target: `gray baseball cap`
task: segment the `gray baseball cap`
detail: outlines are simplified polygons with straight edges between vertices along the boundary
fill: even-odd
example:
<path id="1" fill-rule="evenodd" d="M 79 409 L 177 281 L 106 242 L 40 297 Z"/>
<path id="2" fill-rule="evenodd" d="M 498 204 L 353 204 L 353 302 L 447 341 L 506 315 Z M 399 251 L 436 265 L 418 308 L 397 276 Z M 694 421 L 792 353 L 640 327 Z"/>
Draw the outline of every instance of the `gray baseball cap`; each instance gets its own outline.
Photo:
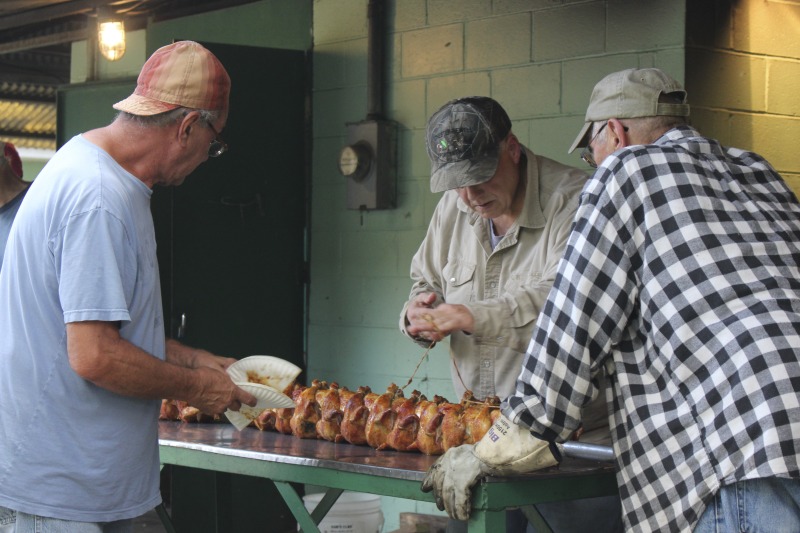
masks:
<path id="1" fill-rule="evenodd" d="M 594 122 L 615 118 L 620 119 L 659 116 L 668 116 L 689 117 L 690 108 L 687 102 L 687 93 L 679 83 L 661 70 L 656 68 L 646 68 L 644 69 L 629 69 L 610 74 L 597 83 L 594 87 L 586 113 L 585 123 L 568 152 L 572 153 L 576 148 L 584 147 L 588 144 L 591 127 Z M 659 103 L 659 97 L 663 94 L 668 94 L 678 99 L 681 103 Z"/>
<path id="2" fill-rule="evenodd" d="M 480 184 L 492 179 L 499 162 L 499 145 L 507 136 L 511 130 L 511 122 L 505 110 L 494 100 L 488 97 L 474 96 L 453 100 L 447 103 L 432 115 L 427 124 L 426 145 L 431 162 L 431 191 L 435 193 L 457 188 Z"/>

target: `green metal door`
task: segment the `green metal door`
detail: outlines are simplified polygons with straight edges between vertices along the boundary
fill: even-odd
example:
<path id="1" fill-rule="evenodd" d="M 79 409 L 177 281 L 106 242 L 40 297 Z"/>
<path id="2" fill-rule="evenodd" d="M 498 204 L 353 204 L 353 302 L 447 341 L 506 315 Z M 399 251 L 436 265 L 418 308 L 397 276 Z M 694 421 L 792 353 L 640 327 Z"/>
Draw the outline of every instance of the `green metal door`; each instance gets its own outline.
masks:
<path id="1" fill-rule="evenodd" d="M 297 51 L 204 43 L 222 62 L 232 78 L 231 109 L 222 137 L 229 144 L 229 152 L 200 166 L 181 186 L 155 189 L 152 202 L 168 334 L 187 344 L 236 358 L 252 355 L 275 355 L 305 368 L 304 354 L 305 235 L 307 212 L 305 53 Z M 295 521 L 270 480 L 174 467 L 170 477 L 172 518 L 177 532 L 204 533 L 294 531 Z"/>

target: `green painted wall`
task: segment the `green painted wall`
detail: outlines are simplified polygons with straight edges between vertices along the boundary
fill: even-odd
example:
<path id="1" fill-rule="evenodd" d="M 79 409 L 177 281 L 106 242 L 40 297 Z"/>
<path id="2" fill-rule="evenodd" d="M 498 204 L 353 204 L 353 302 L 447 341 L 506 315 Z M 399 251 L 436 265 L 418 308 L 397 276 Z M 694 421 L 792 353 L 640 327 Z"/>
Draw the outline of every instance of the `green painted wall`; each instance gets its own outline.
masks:
<path id="1" fill-rule="evenodd" d="M 309 375 L 353 388 L 364 384 L 381 391 L 392 381 L 404 386 L 424 351 L 398 332 L 399 312 L 410 288 L 409 263 L 423 237 L 439 196 L 429 191 L 429 165 L 424 144 L 424 129 L 427 117 L 449 98 L 480 94 L 495 97 L 508 111 L 519 139 L 536 152 L 570 164 L 582 165 L 578 156 L 565 153 L 581 125 L 592 86 L 608 72 L 630 67 L 658 66 L 683 81 L 685 5 L 683 0 L 556 1 L 552 0 L 395 0 L 389 2 L 386 117 L 399 123 L 398 208 L 391 210 L 362 213 L 345 209 L 346 184 L 336 167 L 337 153 L 345 143 L 346 123 L 365 119 L 367 111 L 367 0 L 314 0 L 313 148 L 310 311 L 308 347 Z M 449 375 L 447 345 L 436 346 L 418 372 L 412 386 L 429 395 L 437 393 L 456 401 Z M 399 512 L 438 513 L 433 505 L 384 498 L 385 532 L 399 528 Z"/>

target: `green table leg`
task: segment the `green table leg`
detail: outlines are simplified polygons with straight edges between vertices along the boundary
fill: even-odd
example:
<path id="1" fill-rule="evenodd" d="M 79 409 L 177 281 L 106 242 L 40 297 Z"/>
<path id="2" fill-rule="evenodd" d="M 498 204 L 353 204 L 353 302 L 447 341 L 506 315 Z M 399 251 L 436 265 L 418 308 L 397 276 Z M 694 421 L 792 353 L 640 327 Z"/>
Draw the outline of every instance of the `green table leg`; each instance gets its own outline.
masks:
<path id="1" fill-rule="evenodd" d="M 323 497 L 311 513 L 308 512 L 303 501 L 299 496 L 294 488 L 288 482 L 273 481 L 276 487 L 300 526 L 301 533 L 319 533 L 318 525 L 319 525 L 344 491 L 344 489 L 340 489 L 332 488 L 328 489 Z"/>
<path id="2" fill-rule="evenodd" d="M 498 511 L 482 511 L 474 510 L 468 524 L 468 533 L 494 533 L 501 532 L 506 530 L 506 513 L 504 508 Z"/>
<path id="3" fill-rule="evenodd" d="M 553 533 L 543 516 L 539 513 L 538 509 L 533 505 L 527 505 L 525 506 L 519 507 L 528 520 L 534 527 L 537 533 Z"/>

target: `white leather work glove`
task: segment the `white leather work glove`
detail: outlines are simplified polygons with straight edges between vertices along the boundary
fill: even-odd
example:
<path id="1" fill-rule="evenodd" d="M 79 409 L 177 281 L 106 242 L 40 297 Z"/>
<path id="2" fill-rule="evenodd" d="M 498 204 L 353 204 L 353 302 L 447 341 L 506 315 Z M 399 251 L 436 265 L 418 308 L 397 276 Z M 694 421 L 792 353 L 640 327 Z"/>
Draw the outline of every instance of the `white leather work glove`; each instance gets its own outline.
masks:
<path id="1" fill-rule="evenodd" d="M 433 491 L 437 508 L 446 511 L 450 517 L 459 520 L 468 520 L 471 512 L 471 489 L 479 479 L 487 475 L 505 475 L 529 472 L 556 465 L 560 462 L 562 450 L 560 445 L 541 440 L 531 435 L 530 431 L 511 422 L 502 415 L 476 445 L 463 445 L 450 449 L 431 466 L 422 484 L 422 492 Z"/>

